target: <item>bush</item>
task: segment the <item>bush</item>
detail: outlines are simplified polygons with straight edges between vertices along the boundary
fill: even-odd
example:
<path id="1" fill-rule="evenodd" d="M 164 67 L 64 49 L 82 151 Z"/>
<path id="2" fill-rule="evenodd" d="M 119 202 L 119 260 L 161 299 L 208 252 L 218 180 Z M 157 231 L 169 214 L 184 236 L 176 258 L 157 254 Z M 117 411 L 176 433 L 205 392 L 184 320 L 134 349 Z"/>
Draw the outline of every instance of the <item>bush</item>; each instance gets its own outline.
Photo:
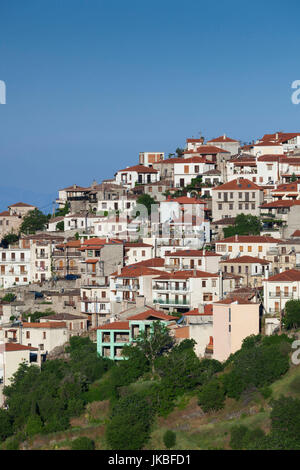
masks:
<path id="1" fill-rule="evenodd" d="M 80 437 L 72 441 L 71 448 L 73 450 L 95 450 L 95 444 L 93 440 L 87 437 L 83 437 Z"/>
<path id="2" fill-rule="evenodd" d="M 271 397 L 272 395 L 272 390 L 269 386 L 265 386 L 263 387 L 259 390 L 264 399 L 267 399 Z"/>
<path id="3" fill-rule="evenodd" d="M 150 429 L 154 415 L 153 409 L 143 395 L 137 393 L 126 396 L 119 399 L 112 409 L 111 418 L 106 428 L 106 438 L 109 445 L 112 450 L 139 450 L 144 446 L 150 435 Z"/>
<path id="4" fill-rule="evenodd" d="M 248 431 L 247 427 L 243 425 L 238 425 L 240 426 L 233 426 L 231 430 L 231 432 L 230 447 L 234 450 L 240 450 L 244 448 L 244 440 L 246 436 Z"/>
<path id="5" fill-rule="evenodd" d="M 26 434 L 30 437 L 36 434 L 38 434 L 42 432 L 43 430 L 43 424 L 41 418 L 37 415 L 33 415 L 28 418 L 26 428 Z"/>
<path id="6" fill-rule="evenodd" d="M 224 408 L 225 396 L 225 392 L 222 384 L 220 380 L 215 378 L 208 383 L 203 386 L 199 393 L 198 398 L 198 403 L 201 407 L 204 412 L 215 410 L 215 411 Z"/>
<path id="7" fill-rule="evenodd" d="M 300 376 L 298 376 L 293 379 L 289 386 L 289 389 L 293 392 L 299 394 L 300 392 Z"/>
<path id="8" fill-rule="evenodd" d="M 164 444 L 167 449 L 169 449 L 175 446 L 176 440 L 176 433 L 170 430 L 168 430 L 164 433 L 163 440 Z"/>

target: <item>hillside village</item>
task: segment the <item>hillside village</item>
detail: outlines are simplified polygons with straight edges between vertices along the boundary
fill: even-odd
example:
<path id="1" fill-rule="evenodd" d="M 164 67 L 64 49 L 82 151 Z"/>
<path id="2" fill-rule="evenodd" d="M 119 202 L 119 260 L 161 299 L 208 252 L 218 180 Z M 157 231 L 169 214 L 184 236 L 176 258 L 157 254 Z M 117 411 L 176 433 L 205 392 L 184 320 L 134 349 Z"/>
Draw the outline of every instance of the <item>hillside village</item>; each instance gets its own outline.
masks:
<path id="1" fill-rule="evenodd" d="M 178 344 L 185 339 L 195 339 L 195 352 L 199 358 L 212 358 L 222 362 L 239 349 L 246 337 L 260 333 L 267 335 L 280 331 L 286 302 L 300 297 L 300 133 L 275 132 L 247 145 L 224 134 L 206 141 L 202 138 L 187 138 L 185 147 L 168 156 L 163 152 L 140 152 L 138 161 L 132 160 L 126 168 L 118 169 L 112 179 L 92 183 L 88 188 L 75 184 L 59 190 L 55 209 L 42 230 L 20 232 L 23 221 L 38 208 L 23 202 L 13 203 L 0 214 L 0 238 L 17 235 L 14 241 L 0 248 L 0 371 L 1 387 L 6 386 L 22 362 L 41 364 L 55 355 L 71 336 L 89 336 L 97 345 L 98 355 L 116 361 L 123 360 L 122 352 L 124 345 L 133 343 L 142 331 L 152 331 L 153 322 L 159 321 L 166 325 Z M 241 214 L 258 223 L 249 228 L 241 228 Z"/>

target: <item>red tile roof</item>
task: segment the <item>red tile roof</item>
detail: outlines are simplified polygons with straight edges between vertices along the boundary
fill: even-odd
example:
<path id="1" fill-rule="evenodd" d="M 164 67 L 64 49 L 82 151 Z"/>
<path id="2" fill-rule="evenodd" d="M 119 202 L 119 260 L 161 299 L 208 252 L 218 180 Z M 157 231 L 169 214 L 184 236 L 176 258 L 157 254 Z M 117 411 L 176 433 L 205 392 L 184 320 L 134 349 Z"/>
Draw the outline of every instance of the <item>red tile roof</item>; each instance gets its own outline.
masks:
<path id="1" fill-rule="evenodd" d="M 222 240 L 216 241 L 216 245 L 220 243 L 275 243 L 277 244 L 280 240 L 267 235 L 263 236 L 259 235 L 233 235 L 235 236 L 228 237 Z"/>
<path id="2" fill-rule="evenodd" d="M 268 203 L 265 203 L 259 206 L 262 208 L 272 208 L 291 207 L 296 205 L 300 205 L 300 200 L 288 199 L 284 199 L 279 200 L 276 200 L 272 202 Z"/>
<path id="3" fill-rule="evenodd" d="M 224 135 L 218 137 L 210 140 L 207 142 L 237 142 L 237 143 L 240 141 L 227 137 L 224 133 Z"/>
<path id="4" fill-rule="evenodd" d="M 230 153 L 228 151 L 213 145 L 202 145 L 196 148 L 198 149 L 195 151 L 191 150 L 189 151 L 185 151 L 184 154 L 193 153 L 197 153 L 203 155 L 212 155 L 220 153 Z"/>
<path id="5" fill-rule="evenodd" d="M 297 230 L 290 236 L 295 237 L 300 237 L 300 230 Z"/>
<path id="6" fill-rule="evenodd" d="M 125 321 L 121 322 L 115 322 L 109 323 L 105 325 L 100 326 L 94 329 L 107 330 L 129 330 L 129 321 Z"/>
<path id="7" fill-rule="evenodd" d="M 110 275 L 116 278 L 134 278 L 147 275 L 160 275 L 162 271 L 151 268 L 146 266 L 140 265 L 137 266 L 133 265 L 128 265 L 130 266 L 123 267 L 120 274 L 119 275 L 116 271 Z"/>
<path id="8" fill-rule="evenodd" d="M 177 271 L 173 273 L 170 273 L 166 272 L 162 274 L 157 278 L 156 277 L 155 281 L 159 280 L 170 279 L 179 279 L 200 278 L 216 278 L 218 277 L 218 273 L 214 273 L 206 272 L 198 270 L 180 270 L 182 271 Z"/>
<path id="9" fill-rule="evenodd" d="M 211 304 L 208 304 L 204 305 L 204 312 L 199 312 L 199 308 L 195 308 L 185 313 L 184 312 L 184 316 L 197 316 L 202 315 L 200 316 L 206 315 L 204 316 L 209 316 L 213 315 L 213 305 Z"/>
<path id="10" fill-rule="evenodd" d="M 177 202 L 180 204 L 206 204 L 206 202 L 195 198 L 186 196 L 182 196 L 174 199 L 168 199 L 165 201 L 163 202 Z"/>
<path id="11" fill-rule="evenodd" d="M 167 321 L 176 320 L 179 318 L 177 317 L 165 314 L 165 312 L 152 309 L 150 309 L 146 311 L 136 315 L 129 317 L 129 321 L 136 320 L 146 320 L 152 317 L 153 317 L 159 320 L 163 320 Z"/>
<path id="12" fill-rule="evenodd" d="M 227 298 L 220 300 L 216 302 L 213 303 L 218 304 L 230 304 L 234 303 L 241 304 L 248 304 L 255 305 L 254 303 L 246 299 L 245 299 L 238 297 L 230 297 L 232 298 Z"/>
<path id="13" fill-rule="evenodd" d="M 118 171 L 117 173 L 122 172 L 130 172 L 147 173 L 158 173 L 158 171 L 153 168 L 144 166 L 145 165 L 135 165 Z"/>
<path id="14" fill-rule="evenodd" d="M 201 257 L 206 256 L 204 257 L 211 256 L 216 256 L 220 257 L 221 255 L 217 253 L 203 250 L 192 250 L 189 249 L 185 250 L 179 250 L 175 252 L 171 253 L 165 253 L 165 257 Z"/>
<path id="15" fill-rule="evenodd" d="M 9 208 L 12 207 L 33 207 L 35 208 L 36 206 L 21 202 L 19 202 L 8 206 Z"/>
<path id="16" fill-rule="evenodd" d="M 132 266 L 139 266 L 152 267 L 154 268 L 159 267 L 163 267 L 165 262 L 166 261 L 162 258 L 156 257 L 158 258 L 151 258 L 143 261 L 137 262 L 139 263 L 134 263 L 128 266 L 134 267 Z"/>
<path id="17" fill-rule="evenodd" d="M 270 277 L 267 279 L 264 280 L 272 282 L 274 281 L 291 282 L 300 281 L 300 271 L 295 269 L 290 269 L 292 270 L 287 270 L 275 275 Z"/>
<path id="18" fill-rule="evenodd" d="M 18 343 L 7 343 L 0 345 L 0 348 L 3 349 L 8 352 L 24 350 L 38 350 L 38 348 L 36 348 L 29 346 L 22 345 Z"/>
<path id="19" fill-rule="evenodd" d="M 212 188 L 214 190 L 233 190 L 231 191 L 238 190 L 261 190 L 261 187 L 249 180 L 244 178 L 238 178 L 236 179 L 228 182 L 216 187 Z"/>
<path id="20" fill-rule="evenodd" d="M 66 327 L 66 323 L 64 322 L 40 322 L 42 323 L 36 322 L 23 322 L 22 325 L 23 328 L 64 328 Z"/>

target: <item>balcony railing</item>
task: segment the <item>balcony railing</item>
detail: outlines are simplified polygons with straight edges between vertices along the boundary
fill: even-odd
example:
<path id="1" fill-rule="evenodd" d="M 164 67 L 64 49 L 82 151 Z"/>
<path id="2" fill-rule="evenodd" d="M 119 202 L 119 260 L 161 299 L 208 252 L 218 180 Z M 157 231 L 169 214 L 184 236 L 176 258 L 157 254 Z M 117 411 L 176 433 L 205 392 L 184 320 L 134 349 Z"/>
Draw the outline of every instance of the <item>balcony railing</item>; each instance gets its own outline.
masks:
<path id="1" fill-rule="evenodd" d="M 153 288 L 153 290 L 169 291 L 176 292 L 187 292 L 189 291 L 189 287 L 180 287 L 168 286 L 170 285 L 166 286 L 154 285 Z"/>
<path id="2" fill-rule="evenodd" d="M 186 300 L 177 300 L 177 301 L 174 299 L 165 300 L 161 299 L 154 299 L 154 303 L 157 303 L 163 305 L 184 305 L 189 306 L 190 304 L 190 302 Z"/>
<path id="3" fill-rule="evenodd" d="M 116 289 L 119 290 L 123 290 L 130 291 L 137 290 L 141 287 L 138 285 L 130 285 L 116 284 Z"/>
<path id="4" fill-rule="evenodd" d="M 276 292 L 269 292 L 269 298 L 293 298 L 293 293 L 291 292 L 278 291 Z"/>

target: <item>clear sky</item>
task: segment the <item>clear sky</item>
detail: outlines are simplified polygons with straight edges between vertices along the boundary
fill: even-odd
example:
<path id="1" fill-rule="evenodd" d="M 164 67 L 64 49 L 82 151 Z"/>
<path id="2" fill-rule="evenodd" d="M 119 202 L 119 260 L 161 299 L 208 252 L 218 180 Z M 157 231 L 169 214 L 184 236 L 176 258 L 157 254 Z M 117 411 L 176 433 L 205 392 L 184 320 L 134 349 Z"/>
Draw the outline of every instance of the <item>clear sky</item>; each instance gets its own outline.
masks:
<path id="1" fill-rule="evenodd" d="M 247 142 L 267 132 L 284 131 L 300 131 L 300 106 L 291 103 L 292 82 L 300 78 L 299 45 L 300 1 L 256 1 L 144 0 L 2 0 L 0 4 L 0 79 L 5 81 L 7 89 L 7 103 L 0 106 L 0 139 L 1 167 L 0 210 L 8 197 L 12 204 L 18 198 L 17 188 L 37 201 L 40 195 L 43 203 L 59 189 L 74 183 L 88 186 L 94 178 L 99 182 L 103 179 L 112 177 L 118 169 L 137 163 L 139 151 L 163 151 L 167 154 L 184 145 L 186 137 L 199 136 L 199 132 L 208 139 L 224 134 Z"/>

